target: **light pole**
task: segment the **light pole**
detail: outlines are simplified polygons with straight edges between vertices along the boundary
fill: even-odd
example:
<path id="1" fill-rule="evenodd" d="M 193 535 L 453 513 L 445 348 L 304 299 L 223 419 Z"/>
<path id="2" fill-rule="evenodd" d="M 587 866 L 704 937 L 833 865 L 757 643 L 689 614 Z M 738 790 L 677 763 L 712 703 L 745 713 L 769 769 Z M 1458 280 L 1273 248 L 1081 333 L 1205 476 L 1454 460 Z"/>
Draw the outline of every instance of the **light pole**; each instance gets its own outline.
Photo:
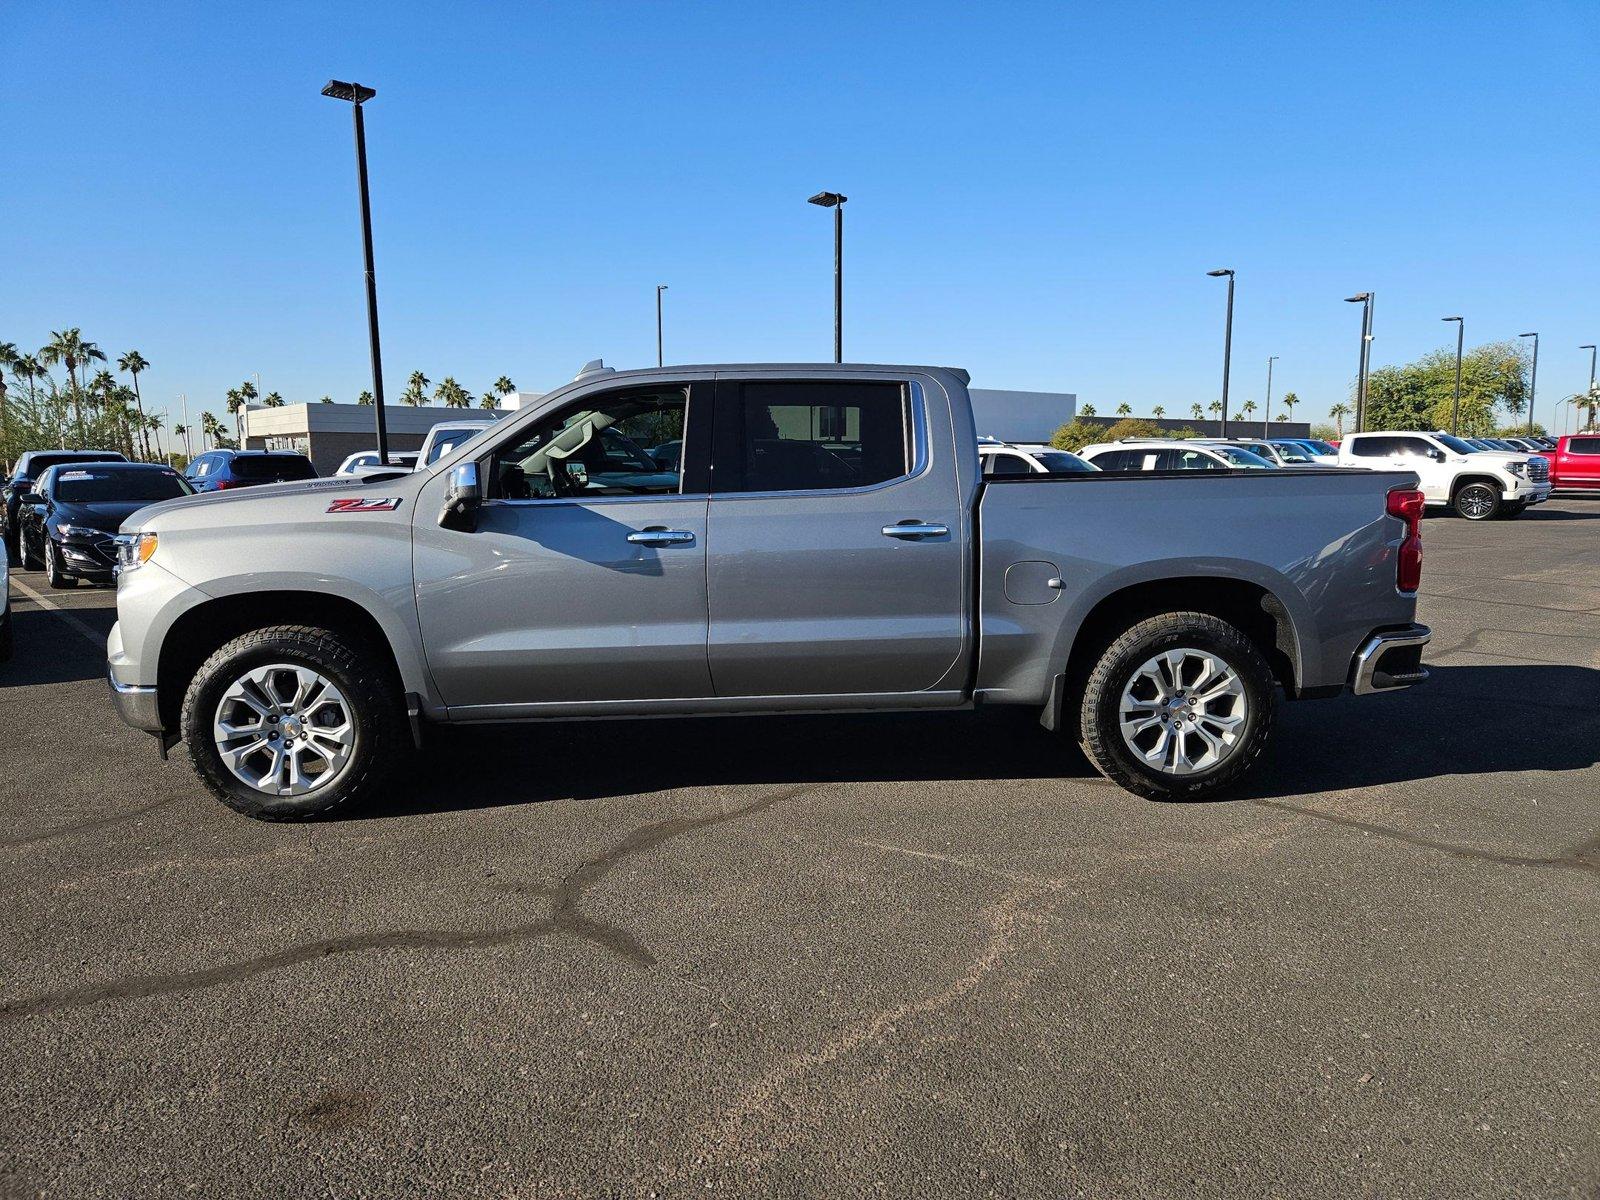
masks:
<path id="1" fill-rule="evenodd" d="M 1591 428 L 1595 422 L 1595 393 L 1596 371 L 1596 344 L 1586 344 L 1579 348 L 1591 350 L 1591 362 L 1588 393 L 1586 401 L 1588 410 L 1587 425 Z"/>
<path id="2" fill-rule="evenodd" d="M 1528 434 L 1532 437 L 1534 426 L 1534 405 L 1536 397 L 1537 369 L 1539 342 L 1539 336 L 1537 332 L 1519 334 L 1521 338 L 1533 338 L 1533 351 L 1530 387 L 1528 401 Z"/>
<path id="3" fill-rule="evenodd" d="M 656 301 L 656 322 L 658 367 L 664 366 L 663 353 L 663 328 L 662 293 L 668 289 L 668 285 L 658 284 L 655 289 Z"/>
<path id="4" fill-rule="evenodd" d="M 1230 368 L 1231 364 L 1231 335 L 1233 319 L 1235 273 L 1234 269 L 1219 269 L 1206 272 L 1211 277 L 1226 277 L 1228 281 L 1222 395 L 1222 406 L 1220 426 L 1220 437 L 1227 438 L 1227 430 Z"/>
<path id="5" fill-rule="evenodd" d="M 350 102 L 353 108 L 355 147 L 356 151 L 364 254 L 364 266 L 377 446 L 381 466 L 389 465 L 377 306 L 363 114 L 363 103 L 376 95 L 376 90 L 356 83 L 330 80 L 320 93 L 324 96 Z"/>
<path id="6" fill-rule="evenodd" d="M 1452 316 L 1440 319 L 1445 322 L 1455 322 L 1458 326 L 1458 339 L 1456 355 L 1454 394 L 1452 410 L 1451 434 L 1459 437 L 1459 407 L 1461 391 L 1462 354 L 1464 334 L 1464 319 L 1460 316 Z"/>
<path id="7" fill-rule="evenodd" d="M 1268 363 L 1266 401 L 1263 424 L 1263 439 L 1269 437 L 1270 408 L 1272 388 L 1273 365 L 1279 356 L 1269 356 Z"/>
<path id="8" fill-rule="evenodd" d="M 1372 312 L 1375 296 L 1373 292 L 1362 292 L 1346 299 L 1346 303 L 1360 303 L 1364 306 L 1358 360 L 1358 380 L 1354 432 L 1362 432 L 1364 427 L 1370 359 L 1370 346 L 1372 339 Z"/>
<path id="9" fill-rule="evenodd" d="M 842 248 L 843 230 L 842 209 L 848 197 L 835 192 L 822 191 L 808 198 L 808 203 L 826 208 L 832 208 L 834 213 L 834 361 L 842 364 Z"/>

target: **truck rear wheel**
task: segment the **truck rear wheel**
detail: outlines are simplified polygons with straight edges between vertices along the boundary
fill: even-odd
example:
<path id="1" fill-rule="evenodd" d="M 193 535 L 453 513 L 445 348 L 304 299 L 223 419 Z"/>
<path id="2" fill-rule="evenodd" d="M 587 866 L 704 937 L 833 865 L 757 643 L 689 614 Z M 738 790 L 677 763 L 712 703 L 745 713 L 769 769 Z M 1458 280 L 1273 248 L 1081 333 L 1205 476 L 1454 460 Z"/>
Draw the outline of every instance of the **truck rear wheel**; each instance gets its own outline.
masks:
<path id="1" fill-rule="evenodd" d="M 277 626 L 249 632 L 226 643 L 204 662 L 187 688 L 182 710 L 181 726 L 195 770 L 211 792 L 226 805 L 258 820 L 284 821 L 318 817 L 379 792 L 410 753 L 411 743 L 400 689 L 362 641 L 340 631 L 301 626 Z"/>
<path id="2" fill-rule="evenodd" d="M 1276 693 L 1271 669 L 1257 645 L 1238 628 L 1209 613 L 1177 612 L 1148 617 L 1132 626 L 1108 645 L 1093 669 L 1085 686 L 1081 714 L 1081 737 L 1085 753 L 1101 773 L 1130 792 L 1152 799 L 1195 799 L 1216 793 L 1237 783 L 1258 762 L 1273 727 Z"/>

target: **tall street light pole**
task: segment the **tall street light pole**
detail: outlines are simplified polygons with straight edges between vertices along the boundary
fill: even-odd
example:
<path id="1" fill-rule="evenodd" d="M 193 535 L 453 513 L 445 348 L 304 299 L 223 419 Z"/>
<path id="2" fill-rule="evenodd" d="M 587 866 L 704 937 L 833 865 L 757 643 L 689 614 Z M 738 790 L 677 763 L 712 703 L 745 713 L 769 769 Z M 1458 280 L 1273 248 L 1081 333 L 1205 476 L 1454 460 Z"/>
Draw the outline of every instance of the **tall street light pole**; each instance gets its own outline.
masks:
<path id="1" fill-rule="evenodd" d="M 1451 434 L 1459 437 L 1459 410 L 1461 391 L 1462 356 L 1464 336 L 1464 319 L 1460 316 L 1452 316 L 1440 319 L 1445 322 L 1453 322 L 1458 324 L 1458 340 L 1456 354 L 1454 394 L 1452 409 Z"/>
<path id="2" fill-rule="evenodd" d="M 668 285 L 658 284 L 655 289 L 656 303 L 656 322 L 658 367 L 664 366 L 663 351 L 663 326 L 662 293 L 668 289 Z"/>
<path id="3" fill-rule="evenodd" d="M 1373 292 L 1362 292 L 1346 299 L 1346 303 L 1360 303 L 1364 306 L 1358 358 L 1358 373 L 1354 432 L 1362 432 L 1364 428 L 1372 335 L 1372 312 L 1375 296 Z"/>
<path id="4" fill-rule="evenodd" d="M 1264 439 L 1269 436 L 1270 408 L 1272 389 L 1273 363 L 1278 360 L 1279 356 L 1269 356 L 1268 363 L 1266 398 L 1266 404 L 1264 414 L 1262 435 Z"/>
<path id="5" fill-rule="evenodd" d="M 1596 344 L 1586 344 L 1579 348 L 1591 350 L 1591 363 L 1589 381 L 1589 386 L 1587 394 L 1588 424 L 1591 428 L 1595 422 Z"/>
<path id="6" fill-rule="evenodd" d="M 843 228 L 842 209 L 848 197 L 835 192 L 822 191 L 808 198 L 808 203 L 833 210 L 834 220 L 834 361 L 842 364 L 842 250 Z"/>
<path id="7" fill-rule="evenodd" d="M 1222 406 L 1220 426 L 1220 437 L 1227 438 L 1227 431 L 1229 392 L 1229 382 L 1231 363 L 1231 337 L 1233 318 L 1235 279 L 1235 271 L 1231 269 L 1219 269 L 1206 272 L 1211 277 L 1226 277 L 1228 281 L 1222 395 Z"/>
<path id="8" fill-rule="evenodd" d="M 1533 350 L 1530 387 L 1528 401 L 1528 434 L 1532 436 L 1534 428 L 1534 407 L 1536 396 L 1538 352 L 1539 346 L 1539 336 L 1537 332 L 1519 334 L 1519 338 L 1533 338 Z"/>
<path id="9" fill-rule="evenodd" d="M 375 89 L 351 82 L 332 80 L 320 91 L 323 96 L 350 102 L 353 108 L 355 145 L 357 161 L 364 254 L 364 266 L 377 446 L 381 466 L 389 464 L 377 306 L 367 167 L 364 135 L 363 104 L 377 95 Z"/>

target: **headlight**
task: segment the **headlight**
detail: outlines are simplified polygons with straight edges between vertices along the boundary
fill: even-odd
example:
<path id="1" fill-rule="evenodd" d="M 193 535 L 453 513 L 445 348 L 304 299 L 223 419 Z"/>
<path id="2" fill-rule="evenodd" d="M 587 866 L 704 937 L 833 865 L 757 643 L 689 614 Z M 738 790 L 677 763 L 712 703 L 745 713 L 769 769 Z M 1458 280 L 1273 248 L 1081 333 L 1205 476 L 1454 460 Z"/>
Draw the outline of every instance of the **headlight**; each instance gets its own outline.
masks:
<path id="1" fill-rule="evenodd" d="M 63 537 L 93 537 L 101 535 L 103 531 L 81 526 L 77 526 L 70 523 L 58 523 L 55 527 L 58 533 Z"/>
<path id="2" fill-rule="evenodd" d="M 119 535 L 114 539 L 117 551 L 118 568 L 122 571 L 127 571 L 135 569 L 151 558 L 157 547 L 157 535 L 152 532 L 140 532 L 132 534 Z"/>
<path id="3" fill-rule="evenodd" d="M 1520 477 L 1525 475 L 1527 464 L 1524 462 L 1513 462 L 1506 465 L 1509 471 L 1516 476 Z"/>

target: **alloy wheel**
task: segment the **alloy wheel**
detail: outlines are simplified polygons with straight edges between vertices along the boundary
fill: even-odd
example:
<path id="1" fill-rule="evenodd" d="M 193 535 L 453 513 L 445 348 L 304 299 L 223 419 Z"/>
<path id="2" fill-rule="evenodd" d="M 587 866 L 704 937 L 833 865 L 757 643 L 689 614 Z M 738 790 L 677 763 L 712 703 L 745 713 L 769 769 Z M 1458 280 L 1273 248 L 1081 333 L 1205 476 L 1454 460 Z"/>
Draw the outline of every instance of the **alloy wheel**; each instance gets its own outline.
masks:
<path id="1" fill-rule="evenodd" d="M 248 670 L 225 688 L 213 721 L 213 741 L 224 765 L 236 779 L 256 791 L 279 796 L 301 796 L 330 785 L 348 766 L 355 743 L 356 729 L 351 707 L 337 685 L 310 667 L 287 663 L 276 663 Z"/>
<path id="2" fill-rule="evenodd" d="M 1125 745 L 1147 766 L 1168 775 L 1187 775 L 1214 768 L 1237 750 L 1248 714 L 1248 699 L 1240 674 L 1218 655 L 1191 647 L 1164 651 L 1136 669 L 1123 690 L 1119 707 L 1119 725 Z"/>

